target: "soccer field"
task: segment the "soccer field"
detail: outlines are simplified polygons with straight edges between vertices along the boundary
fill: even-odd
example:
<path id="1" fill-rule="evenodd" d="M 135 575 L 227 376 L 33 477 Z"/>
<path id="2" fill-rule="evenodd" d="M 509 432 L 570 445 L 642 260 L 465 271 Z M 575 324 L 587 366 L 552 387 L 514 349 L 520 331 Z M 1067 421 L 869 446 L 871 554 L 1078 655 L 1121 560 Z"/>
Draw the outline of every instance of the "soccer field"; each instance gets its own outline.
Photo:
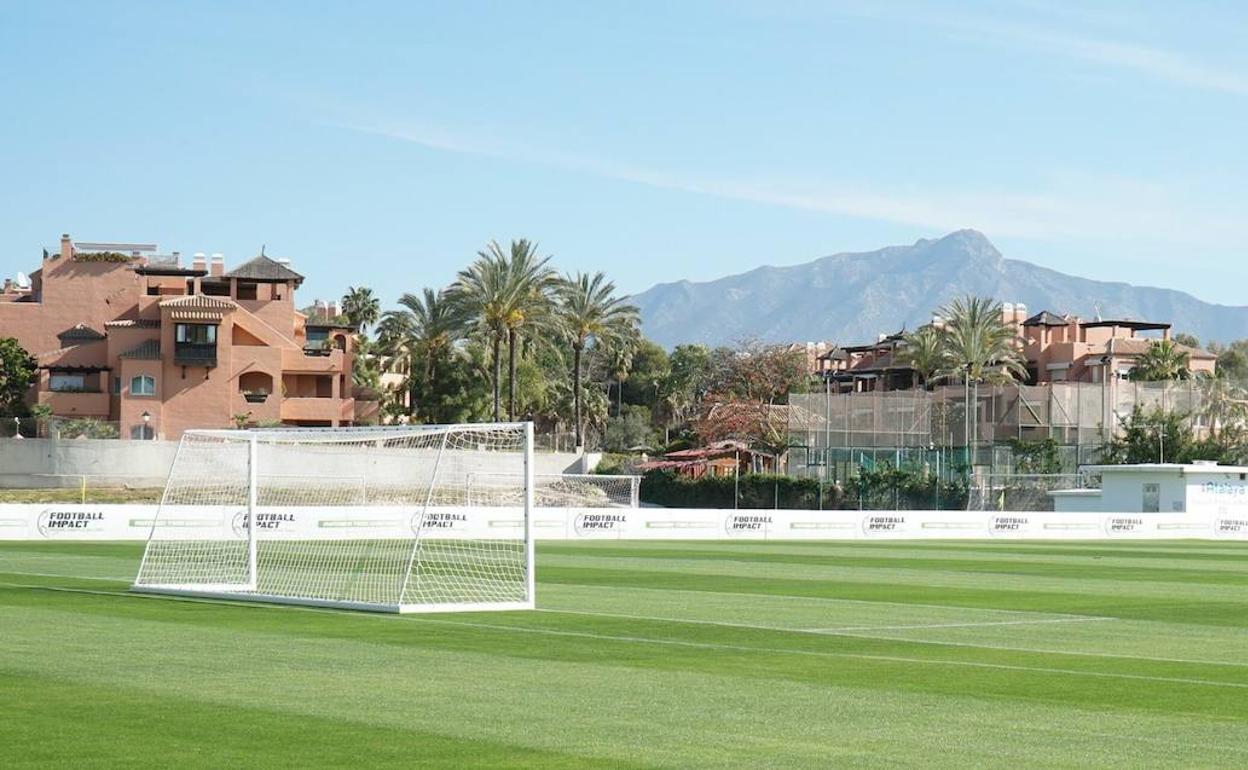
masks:
<path id="1" fill-rule="evenodd" d="M 0 765 L 123 764 L 131 766 L 346 765 L 582 767 L 1043 766 L 1248 766 L 1248 544 L 1216 542 L 984 542 L 866 543 L 618 542 L 538 543 L 538 612 L 402 616 L 138 596 L 125 593 L 141 555 L 141 544 L 0 542 Z"/>

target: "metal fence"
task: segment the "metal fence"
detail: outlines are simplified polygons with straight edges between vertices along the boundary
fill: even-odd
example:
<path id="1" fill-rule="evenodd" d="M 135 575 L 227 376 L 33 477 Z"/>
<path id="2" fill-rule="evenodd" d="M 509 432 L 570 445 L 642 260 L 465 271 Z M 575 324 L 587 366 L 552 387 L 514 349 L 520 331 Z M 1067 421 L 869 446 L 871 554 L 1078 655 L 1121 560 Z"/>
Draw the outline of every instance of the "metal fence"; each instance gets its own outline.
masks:
<path id="1" fill-rule="evenodd" d="M 1092 462 L 1136 406 L 1184 415 L 1196 431 L 1206 430 L 1225 418 L 1226 403 L 1248 405 L 1248 390 L 1241 385 L 1207 378 L 1183 381 L 1147 382 L 1112 380 L 1102 383 L 1049 383 L 1032 386 L 953 385 L 924 390 L 835 394 L 829 392 L 795 395 L 789 399 L 796 417 L 790 422 L 790 473 L 837 479 L 844 456 L 878 458 L 894 452 L 898 460 L 943 451 L 946 459 L 969 467 L 988 466 L 995 472 L 1011 472 L 1008 441 L 1053 439 L 1060 447 L 1063 471 L 1074 472 L 1080 464 Z"/>

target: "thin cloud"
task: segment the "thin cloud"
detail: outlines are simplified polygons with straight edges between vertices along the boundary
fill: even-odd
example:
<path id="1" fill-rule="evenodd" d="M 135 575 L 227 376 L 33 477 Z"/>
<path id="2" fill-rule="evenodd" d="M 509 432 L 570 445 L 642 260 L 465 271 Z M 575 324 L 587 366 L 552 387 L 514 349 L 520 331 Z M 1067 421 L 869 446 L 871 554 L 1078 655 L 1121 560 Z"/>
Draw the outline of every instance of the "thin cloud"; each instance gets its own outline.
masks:
<path id="1" fill-rule="evenodd" d="M 1174 51 L 1119 39 L 1076 34 L 1038 24 L 1023 24 L 986 16 L 935 14 L 921 6 L 850 2 L 826 8 L 832 13 L 863 19 L 919 25 L 994 46 L 1024 46 L 1032 50 L 1136 72 L 1153 79 L 1184 87 L 1243 96 L 1248 94 L 1248 73 L 1215 67 Z"/>
<path id="2" fill-rule="evenodd" d="M 555 169 L 663 189 L 769 206 L 920 227 L 938 232 L 973 226 L 998 236 L 1045 240 L 1072 238 L 1118 242 L 1144 237 L 1187 246 L 1222 244 L 1248 235 L 1239 217 L 1190 207 L 1183 200 L 1183 191 L 1172 186 L 1136 180 L 1075 174 L 1051 178 L 1043 191 L 1018 193 L 998 190 L 967 191 L 944 188 L 933 190 L 902 188 L 887 191 L 848 182 L 793 180 L 712 178 L 667 171 L 565 152 L 498 142 L 440 128 L 356 125 L 344 127 L 433 149 Z"/>

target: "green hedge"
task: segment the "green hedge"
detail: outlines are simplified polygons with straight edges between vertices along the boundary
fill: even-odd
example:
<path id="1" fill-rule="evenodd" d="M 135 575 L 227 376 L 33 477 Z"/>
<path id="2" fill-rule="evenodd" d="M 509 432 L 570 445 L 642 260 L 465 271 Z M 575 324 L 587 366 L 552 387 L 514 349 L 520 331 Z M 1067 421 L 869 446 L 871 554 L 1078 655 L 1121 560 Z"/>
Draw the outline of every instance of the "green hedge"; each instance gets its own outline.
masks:
<path id="1" fill-rule="evenodd" d="M 677 508 L 734 508 L 734 488 L 739 495 L 737 508 L 758 509 L 784 508 L 793 509 L 839 508 L 840 489 L 832 484 L 821 484 L 818 480 L 767 474 L 749 474 L 739 477 L 739 487 L 733 477 L 705 477 L 695 480 L 681 477 L 669 471 L 651 471 L 642 478 L 640 493 L 641 502 Z"/>
<path id="2" fill-rule="evenodd" d="M 682 477 L 670 471 L 652 471 L 643 476 L 640 491 L 641 502 L 675 508 L 818 509 L 909 510 L 964 509 L 968 499 L 967 485 L 961 481 L 940 481 L 933 475 L 882 464 L 873 469 L 863 469 L 843 487 L 813 479 L 766 474 L 746 474 L 738 478 L 705 476 L 695 480 Z M 734 488 L 738 497 L 734 507 Z"/>

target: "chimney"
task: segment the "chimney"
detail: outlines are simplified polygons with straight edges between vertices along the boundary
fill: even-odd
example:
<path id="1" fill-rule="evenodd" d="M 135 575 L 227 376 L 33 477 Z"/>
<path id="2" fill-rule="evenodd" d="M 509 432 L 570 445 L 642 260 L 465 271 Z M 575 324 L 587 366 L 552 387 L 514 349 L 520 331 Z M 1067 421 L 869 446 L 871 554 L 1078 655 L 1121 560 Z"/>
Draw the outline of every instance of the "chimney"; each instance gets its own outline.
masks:
<path id="1" fill-rule="evenodd" d="M 195 252 L 192 258 L 192 269 L 197 270 L 207 270 L 207 263 L 205 254 L 201 252 Z"/>
<path id="2" fill-rule="evenodd" d="M 210 268 L 210 276 L 219 277 L 224 274 L 224 256 L 220 253 L 215 253 L 211 255 Z"/>
<path id="3" fill-rule="evenodd" d="M 12 293 L 14 285 L 12 278 L 5 278 L 3 286 L 3 293 L 8 294 Z"/>
<path id="4" fill-rule="evenodd" d="M 70 258 L 73 254 L 73 245 L 69 234 L 66 233 L 61 235 L 61 256 L 64 258 Z"/>
<path id="5" fill-rule="evenodd" d="M 336 318 L 339 314 L 338 306 L 336 301 L 330 301 L 326 303 L 326 315 L 330 318 Z"/>
<path id="6" fill-rule="evenodd" d="M 291 265 L 291 260 L 288 258 L 282 257 L 284 258 L 279 258 L 275 260 L 278 264 L 290 269 Z"/>
<path id="7" fill-rule="evenodd" d="M 1022 303 L 1016 303 L 1015 306 L 1016 317 L 1020 322 L 1026 320 L 1028 313 L 1027 305 Z"/>

